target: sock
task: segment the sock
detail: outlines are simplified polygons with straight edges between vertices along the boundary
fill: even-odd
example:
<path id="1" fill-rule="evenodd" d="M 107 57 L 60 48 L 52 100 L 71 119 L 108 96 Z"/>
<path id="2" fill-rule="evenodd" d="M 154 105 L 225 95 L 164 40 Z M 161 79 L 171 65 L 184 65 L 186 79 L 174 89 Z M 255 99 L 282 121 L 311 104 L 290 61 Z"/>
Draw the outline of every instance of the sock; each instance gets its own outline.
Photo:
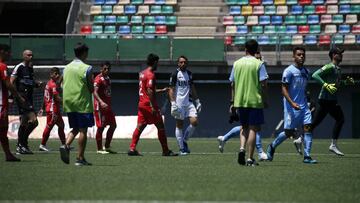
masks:
<path id="1" fill-rule="evenodd" d="M 110 144 L 112 140 L 115 129 L 116 128 L 112 128 L 110 127 L 107 132 L 105 144 L 105 148 L 109 148 L 110 146 Z"/>
<path id="2" fill-rule="evenodd" d="M 130 150 L 135 150 L 136 148 L 136 146 L 139 140 L 141 133 L 138 128 L 136 128 L 133 133 L 132 137 L 132 141 L 130 145 Z"/>
<path id="3" fill-rule="evenodd" d="M 165 133 L 165 129 L 163 127 L 162 129 L 158 129 L 158 138 L 160 142 L 162 149 L 163 152 L 165 153 L 169 151 L 167 143 L 167 138 Z"/>
<path id="4" fill-rule="evenodd" d="M 25 143 L 26 145 L 24 146 L 28 146 L 28 139 L 33 130 L 38 126 L 38 122 L 37 121 L 34 123 L 29 123 L 27 128 L 25 132 Z"/>
<path id="5" fill-rule="evenodd" d="M 0 132 L 0 141 L 4 152 L 6 157 L 10 156 L 11 154 L 9 146 L 9 143 L 7 135 L 7 129 L 1 129 Z"/>
<path id="6" fill-rule="evenodd" d="M 102 150 L 102 135 L 104 128 L 98 128 L 96 132 L 96 138 L 97 150 Z"/>
<path id="7" fill-rule="evenodd" d="M 284 141 L 287 139 L 287 136 L 286 136 L 284 131 L 280 133 L 277 137 L 271 144 L 274 149 Z"/>
<path id="8" fill-rule="evenodd" d="M 256 133 L 256 149 L 259 155 L 262 154 L 263 150 L 262 148 L 262 144 L 261 137 L 259 133 Z"/>
<path id="9" fill-rule="evenodd" d="M 229 131 L 229 132 L 224 135 L 223 140 L 225 142 L 232 138 L 232 137 L 239 136 L 240 136 L 240 134 L 241 126 L 237 126 L 233 128 Z"/>
<path id="10" fill-rule="evenodd" d="M 307 132 L 305 133 L 304 134 L 304 157 L 306 157 L 310 156 L 311 149 L 312 143 L 312 133 L 308 132 Z"/>
<path id="11" fill-rule="evenodd" d="M 337 139 L 332 139 L 331 145 L 335 145 L 336 147 L 337 143 Z"/>
<path id="12" fill-rule="evenodd" d="M 181 150 L 184 149 L 183 137 L 183 133 L 182 129 L 176 127 L 175 132 L 176 137 L 178 145 Z"/>
<path id="13" fill-rule="evenodd" d="M 26 146 L 26 134 L 25 136 L 26 127 L 22 125 L 20 125 L 18 132 L 18 144 L 23 145 L 21 146 Z"/>
<path id="14" fill-rule="evenodd" d="M 184 140 L 186 141 L 191 137 L 192 137 L 193 134 L 196 128 L 196 127 L 190 124 L 187 128 L 184 134 Z"/>
<path id="15" fill-rule="evenodd" d="M 52 126 L 50 126 L 46 125 L 46 126 L 43 133 L 42 138 L 41 144 L 43 145 L 47 145 L 46 144 L 50 135 L 51 129 L 52 131 Z"/>

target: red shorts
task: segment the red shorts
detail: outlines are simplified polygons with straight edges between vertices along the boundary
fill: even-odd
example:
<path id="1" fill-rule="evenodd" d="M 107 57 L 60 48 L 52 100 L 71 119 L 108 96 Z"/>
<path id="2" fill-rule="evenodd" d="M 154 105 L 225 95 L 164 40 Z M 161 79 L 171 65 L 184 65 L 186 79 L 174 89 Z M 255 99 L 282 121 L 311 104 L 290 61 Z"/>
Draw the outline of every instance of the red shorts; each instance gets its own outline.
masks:
<path id="1" fill-rule="evenodd" d="M 96 120 L 96 125 L 99 129 L 99 127 L 104 127 L 108 125 L 116 125 L 116 122 L 114 113 L 110 110 L 99 110 L 94 112 L 95 122 Z"/>
<path id="2" fill-rule="evenodd" d="M 64 127 L 64 122 L 62 116 L 60 112 L 56 113 L 52 112 L 46 112 L 47 122 L 47 126 L 54 126 L 55 124 L 59 126 L 59 125 L 63 125 Z"/>
<path id="3" fill-rule="evenodd" d="M 138 121 L 136 122 L 143 124 L 156 124 L 162 122 L 163 122 L 160 112 L 160 111 L 158 107 L 155 107 L 156 112 L 155 115 L 153 114 L 150 106 L 138 106 Z"/>

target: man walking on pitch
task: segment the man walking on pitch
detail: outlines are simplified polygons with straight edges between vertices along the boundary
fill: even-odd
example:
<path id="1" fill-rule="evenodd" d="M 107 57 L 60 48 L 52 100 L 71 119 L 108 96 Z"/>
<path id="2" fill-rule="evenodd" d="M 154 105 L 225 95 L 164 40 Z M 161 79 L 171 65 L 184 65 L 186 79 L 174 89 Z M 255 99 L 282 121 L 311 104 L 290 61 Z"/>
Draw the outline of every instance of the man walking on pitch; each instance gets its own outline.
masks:
<path id="1" fill-rule="evenodd" d="M 175 133 L 176 137 L 180 150 L 180 155 L 186 155 L 190 153 L 190 151 L 187 142 L 193 134 L 198 123 L 198 119 L 197 117 L 201 110 L 201 104 L 199 99 L 193 82 L 192 73 L 187 69 L 188 59 L 184 56 L 180 56 L 178 59 L 178 66 L 177 70 L 172 73 L 170 79 L 170 83 L 169 96 L 171 103 L 171 114 L 176 120 L 176 126 Z M 183 133 L 184 118 L 189 118 L 190 124 Z"/>
<path id="2" fill-rule="evenodd" d="M 69 133 L 65 145 L 60 148 L 61 158 L 67 165 L 71 161 L 69 160 L 70 146 L 78 132 L 79 134 L 78 142 L 79 144 L 77 159 L 75 163 L 76 166 L 84 166 L 92 165 L 91 163 L 87 162 L 84 156 L 87 140 L 87 131 L 88 127 L 92 127 L 94 124 L 93 109 L 92 97 L 93 87 L 93 82 L 92 67 L 84 62 L 87 58 L 89 49 L 84 43 L 77 43 L 74 49 L 75 59 L 65 67 L 63 81 L 63 107 L 68 116 L 69 125 L 72 129 Z"/>
<path id="3" fill-rule="evenodd" d="M 166 134 L 165 133 L 164 125 L 157 102 L 156 97 L 156 93 L 168 90 L 166 89 L 156 89 L 156 83 L 155 72 L 157 69 L 159 58 L 156 54 L 149 54 L 147 58 L 147 68 L 139 73 L 139 92 L 138 115 L 137 126 L 133 134 L 132 139 L 128 153 L 129 156 L 142 156 L 136 149 L 137 144 L 140 138 L 142 132 L 148 124 L 155 124 L 158 131 L 158 138 L 161 144 L 163 156 L 177 156 L 178 154 L 173 153 L 168 147 Z"/>
<path id="4" fill-rule="evenodd" d="M 95 77 L 94 84 L 94 110 L 95 110 L 94 114 L 96 122 L 97 130 L 96 134 L 97 152 L 99 154 L 115 154 L 116 152 L 111 150 L 110 145 L 114 132 L 116 128 L 116 123 L 115 116 L 112 110 L 111 99 L 111 82 L 109 76 L 110 68 L 111 66 L 109 62 L 104 62 L 106 63 L 101 64 L 101 72 Z M 109 124 L 109 128 L 107 131 L 105 145 L 103 148 L 102 141 L 102 135 L 104 128 Z"/>
<path id="5" fill-rule="evenodd" d="M 321 68 L 314 72 L 312 76 L 316 81 L 322 85 L 322 88 L 318 97 L 319 108 L 316 110 L 314 120 L 313 118 L 312 128 L 315 129 L 322 121 L 328 113 L 334 118 L 336 122 L 333 129 L 332 137 L 332 141 L 328 150 L 340 156 L 344 156 L 344 154 L 338 149 L 337 145 L 337 141 L 340 135 L 341 130 L 344 122 L 344 115 L 341 107 L 337 101 L 337 90 L 345 86 L 354 85 L 355 83 L 353 78 L 348 76 L 344 81 L 341 77 L 341 69 L 339 65 L 342 61 L 343 54 L 344 50 L 337 47 L 333 47 L 329 52 L 329 56 L 331 60 L 331 63 L 325 65 Z"/>
<path id="6" fill-rule="evenodd" d="M 315 164 L 318 162 L 310 157 L 312 141 L 311 122 L 311 113 L 309 107 L 307 103 L 306 93 L 306 89 L 307 83 L 309 79 L 309 71 L 303 66 L 305 61 L 305 49 L 301 47 L 294 47 L 293 52 L 294 64 L 290 65 L 284 70 L 282 78 L 282 89 L 284 109 L 284 131 L 280 133 L 277 137 L 273 142 L 268 145 L 267 152 L 268 160 L 272 162 L 276 147 L 282 143 L 286 139 L 294 136 L 295 128 L 303 126 L 304 130 L 304 157 L 303 162 L 309 164 Z"/>
<path id="7" fill-rule="evenodd" d="M 230 102 L 231 104 L 230 108 L 238 108 L 240 120 L 240 124 L 243 128 L 240 134 L 240 150 L 238 156 L 238 163 L 241 165 L 253 166 L 257 165 L 253 157 L 254 153 L 256 138 L 256 133 L 261 130 L 261 126 L 264 122 L 263 108 L 266 106 L 266 99 L 267 79 L 268 77 L 264 63 L 260 60 L 256 59 L 254 55 L 258 50 L 258 43 L 254 40 L 250 40 L 245 43 L 245 48 L 246 56 L 245 56 L 234 62 L 233 68 L 231 73 L 230 80 L 232 83 L 232 98 Z M 248 147 L 248 157 L 245 161 L 245 150 L 246 144 Z"/>

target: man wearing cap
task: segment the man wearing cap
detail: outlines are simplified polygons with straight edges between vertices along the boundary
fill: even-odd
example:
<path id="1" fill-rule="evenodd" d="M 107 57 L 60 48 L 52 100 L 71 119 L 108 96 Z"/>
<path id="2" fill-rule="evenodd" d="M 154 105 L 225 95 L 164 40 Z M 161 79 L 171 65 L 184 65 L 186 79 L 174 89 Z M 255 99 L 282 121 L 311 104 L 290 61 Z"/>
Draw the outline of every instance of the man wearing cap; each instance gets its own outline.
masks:
<path id="1" fill-rule="evenodd" d="M 340 132 L 344 122 L 344 115 L 342 110 L 340 106 L 337 102 L 337 90 L 343 86 L 354 85 L 354 78 L 347 76 L 344 81 L 341 77 L 341 69 L 339 66 L 342 60 L 344 50 L 337 47 L 332 47 L 329 52 L 329 56 L 331 60 L 331 63 L 325 65 L 321 68 L 314 72 L 312 76 L 316 81 L 322 85 L 322 87 L 318 99 L 319 107 L 316 111 L 314 119 L 312 123 L 312 128 L 315 129 L 321 122 L 325 118 L 328 113 L 334 118 L 336 122 L 334 126 L 331 145 L 328 150 L 340 156 L 345 156 L 337 147 L 337 139 L 339 138 Z"/>

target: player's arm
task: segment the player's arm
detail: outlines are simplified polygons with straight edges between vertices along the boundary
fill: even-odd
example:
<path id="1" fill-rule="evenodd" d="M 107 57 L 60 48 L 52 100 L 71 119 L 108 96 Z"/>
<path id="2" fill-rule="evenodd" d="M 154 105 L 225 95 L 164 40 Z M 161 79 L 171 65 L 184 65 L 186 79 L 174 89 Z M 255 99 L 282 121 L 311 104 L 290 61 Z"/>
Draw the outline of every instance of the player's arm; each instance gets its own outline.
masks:
<path id="1" fill-rule="evenodd" d="M 25 105 L 26 102 L 24 98 L 17 92 L 16 88 L 13 84 L 12 82 L 11 84 L 11 79 L 7 78 L 5 80 L 5 84 L 7 88 L 10 92 L 12 96 L 18 100 L 22 105 Z"/>
<path id="2" fill-rule="evenodd" d="M 289 85 L 286 83 L 282 83 L 282 93 L 285 98 L 287 101 L 294 109 L 299 110 L 300 110 L 300 108 L 299 104 L 295 103 L 291 98 L 289 94 L 288 87 L 289 89 Z"/>
<path id="3" fill-rule="evenodd" d="M 169 88 L 167 87 L 165 87 L 161 89 L 156 89 L 156 93 L 158 93 L 167 92 Z"/>
<path id="4" fill-rule="evenodd" d="M 332 64 L 328 64 L 324 66 L 316 71 L 312 74 L 312 78 L 314 78 L 317 82 L 321 84 L 323 88 L 327 90 L 329 93 L 334 94 L 337 90 L 336 84 L 334 83 L 328 84 L 330 83 L 328 83 L 322 79 L 322 76 L 329 73 L 333 67 L 333 65 Z"/>
<path id="5" fill-rule="evenodd" d="M 94 91 L 94 87 L 93 84 L 94 78 L 92 68 L 90 65 L 86 72 L 85 78 L 86 80 L 86 84 L 88 88 L 89 91 L 92 92 Z"/>
<path id="6" fill-rule="evenodd" d="M 259 69 L 259 78 L 261 90 L 260 94 L 261 94 L 262 99 L 264 107 L 265 108 L 269 107 L 268 106 L 268 86 L 267 81 L 269 77 L 267 73 L 266 68 L 264 63 L 262 63 Z"/>
<path id="7" fill-rule="evenodd" d="M 94 86 L 94 92 L 93 90 L 94 97 L 97 101 L 99 103 L 100 107 L 105 109 L 106 108 L 109 106 L 103 101 L 99 95 L 98 90 L 99 92 L 99 87 L 97 83 L 95 81 Z"/>

